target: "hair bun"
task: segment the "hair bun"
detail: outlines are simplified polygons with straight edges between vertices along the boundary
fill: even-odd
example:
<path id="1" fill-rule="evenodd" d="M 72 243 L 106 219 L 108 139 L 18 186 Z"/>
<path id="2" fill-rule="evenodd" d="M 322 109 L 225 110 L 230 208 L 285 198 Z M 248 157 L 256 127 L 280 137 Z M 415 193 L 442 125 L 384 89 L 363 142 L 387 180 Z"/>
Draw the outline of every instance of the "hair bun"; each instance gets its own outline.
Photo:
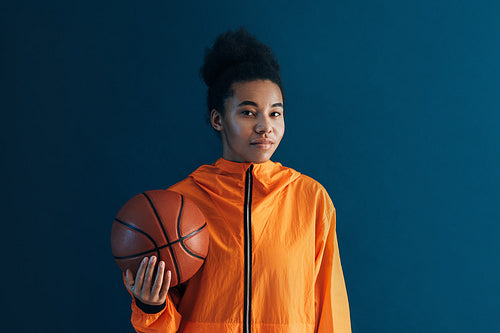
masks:
<path id="1" fill-rule="evenodd" d="M 272 53 L 271 49 L 267 46 L 258 41 L 256 37 L 249 33 L 245 27 L 241 27 L 235 32 L 230 30 L 218 36 L 211 48 L 207 47 L 205 51 L 205 59 L 204 64 L 200 71 L 202 78 L 207 86 L 212 86 L 221 75 L 230 68 L 234 67 L 254 65 L 266 67 L 279 73 L 280 69 L 279 63 Z"/>

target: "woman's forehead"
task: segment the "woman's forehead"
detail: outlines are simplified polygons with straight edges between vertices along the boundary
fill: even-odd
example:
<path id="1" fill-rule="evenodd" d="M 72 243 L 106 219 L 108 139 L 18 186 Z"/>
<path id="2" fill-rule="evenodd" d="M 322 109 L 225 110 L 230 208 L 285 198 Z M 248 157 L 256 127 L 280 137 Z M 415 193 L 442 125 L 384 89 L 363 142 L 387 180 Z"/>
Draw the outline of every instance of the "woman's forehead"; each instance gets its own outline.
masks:
<path id="1" fill-rule="evenodd" d="M 245 105 L 255 105 L 260 107 L 269 106 L 278 106 L 278 104 L 283 105 L 282 95 L 279 86 L 270 80 L 253 80 L 255 81 L 241 82 L 237 82 L 232 85 L 233 97 L 228 99 L 232 107 L 237 107 Z"/>

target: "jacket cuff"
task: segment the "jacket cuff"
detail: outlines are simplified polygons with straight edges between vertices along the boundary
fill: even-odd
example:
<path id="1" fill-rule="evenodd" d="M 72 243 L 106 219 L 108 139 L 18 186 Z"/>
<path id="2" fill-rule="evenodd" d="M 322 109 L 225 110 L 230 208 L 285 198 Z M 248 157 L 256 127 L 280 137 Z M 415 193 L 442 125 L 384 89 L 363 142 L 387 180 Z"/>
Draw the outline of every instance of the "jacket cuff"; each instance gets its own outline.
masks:
<path id="1" fill-rule="evenodd" d="M 134 296 L 134 299 L 137 307 L 145 313 L 148 314 L 156 314 L 162 311 L 166 306 L 166 300 L 163 304 L 159 305 L 152 305 L 146 304 L 142 302 Z"/>

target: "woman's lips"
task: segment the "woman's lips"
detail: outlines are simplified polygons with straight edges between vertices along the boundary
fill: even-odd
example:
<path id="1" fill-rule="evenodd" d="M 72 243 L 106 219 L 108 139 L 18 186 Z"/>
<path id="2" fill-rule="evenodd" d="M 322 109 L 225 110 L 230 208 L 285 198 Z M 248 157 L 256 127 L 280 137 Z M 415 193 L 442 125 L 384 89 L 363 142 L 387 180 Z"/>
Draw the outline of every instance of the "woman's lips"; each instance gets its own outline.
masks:
<path id="1" fill-rule="evenodd" d="M 269 140 L 257 140 L 253 142 L 251 142 L 251 145 L 259 149 L 263 149 L 266 150 L 271 148 L 273 144 L 273 142 Z"/>

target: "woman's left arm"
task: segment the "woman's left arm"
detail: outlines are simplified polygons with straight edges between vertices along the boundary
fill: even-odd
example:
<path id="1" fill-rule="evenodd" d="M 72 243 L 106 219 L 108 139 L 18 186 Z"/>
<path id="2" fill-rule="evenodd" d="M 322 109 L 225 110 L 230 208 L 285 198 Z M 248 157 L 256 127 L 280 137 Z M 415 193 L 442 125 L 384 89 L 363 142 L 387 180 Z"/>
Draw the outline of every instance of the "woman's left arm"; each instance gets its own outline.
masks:
<path id="1" fill-rule="evenodd" d="M 351 333 L 351 328 L 350 319 L 349 306 L 339 252 L 336 232 L 335 209 L 330 199 L 329 206 L 326 210 L 326 216 L 324 217 L 322 226 L 318 229 L 316 237 L 316 267 L 315 296 L 316 318 L 316 332 L 323 333 Z"/>

